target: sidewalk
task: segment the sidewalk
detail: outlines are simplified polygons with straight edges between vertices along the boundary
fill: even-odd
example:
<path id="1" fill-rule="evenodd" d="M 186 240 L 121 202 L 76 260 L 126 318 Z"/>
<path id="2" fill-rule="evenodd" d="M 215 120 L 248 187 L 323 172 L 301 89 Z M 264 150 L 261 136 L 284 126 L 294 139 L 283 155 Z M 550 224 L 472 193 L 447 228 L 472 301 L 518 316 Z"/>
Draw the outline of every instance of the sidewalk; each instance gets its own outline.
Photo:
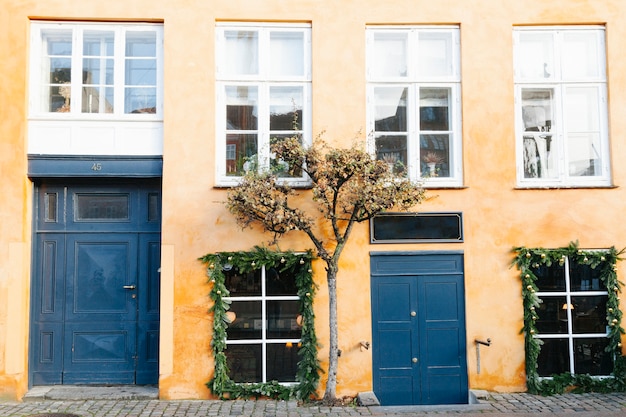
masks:
<path id="1" fill-rule="evenodd" d="M 317 404 L 299 405 L 296 401 L 252 400 L 221 401 L 217 400 L 159 400 L 155 398 L 156 389 L 136 387 L 73 387 L 69 390 L 64 388 L 48 387 L 38 390 L 31 390 L 23 402 L 0 402 L 0 417 L 141 417 L 204 417 L 208 416 L 259 417 L 360 417 L 364 416 L 391 417 L 446 415 L 478 416 L 488 414 L 492 417 L 514 415 L 518 417 L 545 414 L 582 417 L 613 416 L 626 416 L 626 395 L 622 393 L 608 394 L 570 394 L 548 397 L 544 397 L 527 394 L 508 394 L 486 393 L 486 398 L 480 399 L 478 404 L 460 405 L 389 407 L 379 406 L 366 407 L 360 406 L 327 407 Z"/>

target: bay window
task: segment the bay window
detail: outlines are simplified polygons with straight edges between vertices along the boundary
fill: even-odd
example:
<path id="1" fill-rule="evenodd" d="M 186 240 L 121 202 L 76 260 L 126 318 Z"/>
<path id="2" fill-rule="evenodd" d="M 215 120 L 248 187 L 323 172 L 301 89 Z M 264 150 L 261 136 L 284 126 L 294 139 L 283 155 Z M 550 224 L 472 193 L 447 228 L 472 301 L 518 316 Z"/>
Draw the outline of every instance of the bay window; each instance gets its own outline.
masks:
<path id="1" fill-rule="evenodd" d="M 424 179 L 426 185 L 453 186 L 462 186 L 462 177 L 459 32 L 458 27 L 371 27 L 367 29 L 367 85 L 368 131 L 371 135 L 370 150 L 379 160 L 385 161 L 396 174 L 414 179 Z"/>
<path id="2" fill-rule="evenodd" d="M 306 183 L 303 172 L 291 178 L 283 162 L 275 160 L 270 151 L 270 144 L 274 141 L 297 135 L 306 145 L 311 143 L 310 99 L 311 81 L 311 56 L 310 25 L 238 24 L 222 23 L 217 26 L 217 139 L 216 143 L 217 157 L 217 176 L 219 185 L 235 185 L 240 177 L 250 170 L 271 170 L 292 184 Z"/>
<path id="3" fill-rule="evenodd" d="M 604 32 L 602 27 L 555 28 L 519 28 L 514 31 L 515 53 L 515 90 L 518 167 L 517 171 L 518 185 L 530 187 L 589 186 L 610 186 L 610 176 L 607 111 L 607 95 Z"/>

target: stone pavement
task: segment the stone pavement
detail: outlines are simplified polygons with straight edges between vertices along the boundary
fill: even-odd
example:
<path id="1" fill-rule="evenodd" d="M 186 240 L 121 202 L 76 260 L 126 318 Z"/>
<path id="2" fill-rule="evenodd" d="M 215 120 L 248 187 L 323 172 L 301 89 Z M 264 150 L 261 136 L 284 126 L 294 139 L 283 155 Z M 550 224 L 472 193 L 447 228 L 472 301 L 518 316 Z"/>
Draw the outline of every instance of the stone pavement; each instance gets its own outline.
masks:
<path id="1" fill-rule="evenodd" d="M 0 402 L 0 417 L 209 417 L 213 416 L 246 417 L 392 417 L 451 415 L 500 417 L 514 415 L 518 417 L 548 414 L 555 416 L 592 417 L 626 416 L 626 393 L 606 394 L 568 394 L 549 397 L 544 397 L 521 393 L 510 394 L 484 393 L 477 404 L 440 406 L 408 406 L 396 407 L 351 405 L 339 407 L 327 407 L 316 403 L 301 405 L 295 401 L 251 400 L 222 401 L 216 400 L 159 400 L 155 398 L 156 389 L 142 392 L 130 387 L 74 387 L 70 389 L 49 388 L 41 390 L 32 390 L 22 402 Z"/>

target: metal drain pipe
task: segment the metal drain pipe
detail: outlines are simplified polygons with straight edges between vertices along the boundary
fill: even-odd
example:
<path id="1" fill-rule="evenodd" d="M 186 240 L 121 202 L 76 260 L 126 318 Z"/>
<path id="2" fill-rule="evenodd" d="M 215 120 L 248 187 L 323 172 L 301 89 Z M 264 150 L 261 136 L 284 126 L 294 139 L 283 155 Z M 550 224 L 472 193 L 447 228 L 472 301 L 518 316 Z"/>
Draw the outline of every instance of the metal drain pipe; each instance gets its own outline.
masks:
<path id="1" fill-rule="evenodd" d="M 477 374 L 480 374 L 481 367 L 480 362 L 480 345 L 484 345 L 489 347 L 491 344 L 491 339 L 489 338 L 488 337 L 486 341 L 485 341 L 477 339 L 474 340 L 476 346 L 477 364 Z"/>

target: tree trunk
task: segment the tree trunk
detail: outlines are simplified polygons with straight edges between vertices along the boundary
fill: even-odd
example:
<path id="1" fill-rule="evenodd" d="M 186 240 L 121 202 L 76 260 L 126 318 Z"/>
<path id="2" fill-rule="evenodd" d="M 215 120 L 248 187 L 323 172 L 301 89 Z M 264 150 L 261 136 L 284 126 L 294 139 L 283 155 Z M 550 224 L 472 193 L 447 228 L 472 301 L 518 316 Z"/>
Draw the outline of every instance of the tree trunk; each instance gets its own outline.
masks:
<path id="1" fill-rule="evenodd" d="M 328 375 L 323 402 L 328 403 L 332 403 L 336 398 L 336 391 L 339 353 L 338 344 L 338 329 L 337 306 L 337 285 L 336 281 L 338 265 L 328 265 L 327 270 L 327 278 L 329 297 L 329 326 L 330 330 L 329 351 L 329 360 Z"/>

